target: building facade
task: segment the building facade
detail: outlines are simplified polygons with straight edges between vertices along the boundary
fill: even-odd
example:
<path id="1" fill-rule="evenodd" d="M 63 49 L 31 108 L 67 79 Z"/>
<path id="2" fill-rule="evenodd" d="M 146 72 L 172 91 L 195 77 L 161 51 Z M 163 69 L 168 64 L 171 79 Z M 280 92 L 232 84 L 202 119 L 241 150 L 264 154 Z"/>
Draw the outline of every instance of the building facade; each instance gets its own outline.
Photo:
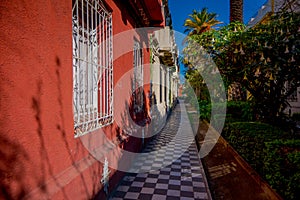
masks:
<path id="1" fill-rule="evenodd" d="M 161 122 L 161 126 L 155 126 L 157 132 L 159 131 L 166 120 L 168 115 L 172 108 L 176 103 L 178 95 L 179 73 L 179 67 L 177 61 L 178 51 L 177 47 L 175 43 L 174 33 L 170 26 L 167 26 L 161 29 L 154 32 L 152 38 L 152 47 L 153 47 L 151 63 L 151 78 L 152 82 L 151 86 L 152 96 L 152 103 L 151 112 L 152 116 L 156 121 Z"/>
<path id="2" fill-rule="evenodd" d="M 151 118 L 151 79 L 157 76 L 151 75 L 151 68 L 146 65 L 151 63 L 152 53 L 149 40 L 156 30 L 167 29 L 164 10 L 167 6 L 167 2 L 159 0 L 135 1 L 108 0 L 38 1 L 30 0 L 26 1 L 5 1 L 0 4 L 0 46 L 1 50 L 0 69 L 1 92 L 0 101 L 1 152 L 0 167 L 1 199 L 90 199 L 96 197 L 103 198 L 107 197 L 122 177 L 126 167 L 130 167 L 133 157 L 127 157 L 125 152 L 139 152 L 151 133 L 147 127 Z M 161 70 L 161 79 L 176 92 L 175 73 L 168 66 Z M 171 107 L 175 94 L 166 92 L 164 99 L 167 108 Z M 153 29 L 141 29 L 145 27 L 156 27 Z M 137 138 L 134 134 L 143 134 Z M 131 128 L 132 123 L 135 127 Z"/>
<path id="3" fill-rule="evenodd" d="M 295 12 L 299 12 L 300 10 L 300 4 L 298 0 L 290 0 L 292 1 L 284 0 L 267 0 L 262 6 L 254 15 L 247 24 L 248 28 L 249 27 L 255 26 L 255 24 L 260 23 L 267 19 L 270 14 L 279 12 L 284 11 Z"/>

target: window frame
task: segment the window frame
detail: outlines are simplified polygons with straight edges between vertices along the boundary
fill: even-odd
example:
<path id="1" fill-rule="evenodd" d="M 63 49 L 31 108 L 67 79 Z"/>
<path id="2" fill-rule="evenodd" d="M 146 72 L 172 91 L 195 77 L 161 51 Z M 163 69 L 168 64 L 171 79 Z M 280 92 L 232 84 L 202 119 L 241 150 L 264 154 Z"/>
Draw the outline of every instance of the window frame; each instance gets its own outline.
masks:
<path id="1" fill-rule="evenodd" d="M 112 29 L 112 13 L 108 11 L 101 0 L 73 0 L 72 3 L 72 45 L 73 54 L 72 58 L 73 66 L 73 106 L 74 128 L 74 137 L 78 137 L 113 123 L 113 52 Z"/>
<path id="2" fill-rule="evenodd" d="M 144 91 L 143 92 L 144 88 L 143 86 L 144 84 L 144 80 L 143 61 L 143 50 L 139 41 L 138 40 L 134 40 L 133 49 L 133 75 L 133 82 L 132 86 L 133 100 L 133 105 L 134 113 L 138 113 L 143 112 L 144 104 L 144 95 L 143 97 Z"/>

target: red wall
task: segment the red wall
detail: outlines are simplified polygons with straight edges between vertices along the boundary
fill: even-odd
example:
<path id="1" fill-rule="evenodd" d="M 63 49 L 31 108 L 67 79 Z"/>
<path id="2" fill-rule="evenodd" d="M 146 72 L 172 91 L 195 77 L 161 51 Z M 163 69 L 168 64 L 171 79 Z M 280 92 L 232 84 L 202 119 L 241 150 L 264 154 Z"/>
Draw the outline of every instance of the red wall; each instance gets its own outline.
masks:
<path id="1" fill-rule="evenodd" d="M 95 159 L 85 148 L 79 138 L 74 138 L 72 103 L 72 21 L 72 1 L 47 0 L 43 1 L 30 0 L 20 1 L 2 1 L 0 5 L 0 95 L 0 126 L 1 130 L 0 139 L 0 199 L 18 199 L 22 197 L 29 199 L 89 199 L 101 189 L 100 183 L 102 168 L 102 164 Z M 113 33 L 115 34 L 135 27 L 129 13 L 121 5 L 116 5 L 113 0 L 108 0 L 108 4 L 113 11 Z M 114 61 L 114 81 L 116 84 L 124 72 L 132 68 L 133 60 L 133 53 L 128 53 Z M 139 151 L 141 147 L 141 140 L 136 138 L 128 138 L 121 146 L 132 151 Z M 116 140 L 116 135 L 120 132 L 116 124 L 103 129 L 110 140 Z M 122 173 L 111 170 L 110 191 L 121 178 Z M 144 50 L 145 63 L 149 62 L 149 51 Z M 100 130 L 82 137 L 89 137 L 96 134 L 103 134 Z M 114 52 L 121 46 L 126 44 L 114 43 Z M 103 192 L 99 192 L 99 197 L 104 197 Z M 149 78 L 149 72 L 145 71 L 145 76 Z M 116 163 L 122 157 L 116 157 Z M 145 93 L 150 89 L 146 87 Z"/>

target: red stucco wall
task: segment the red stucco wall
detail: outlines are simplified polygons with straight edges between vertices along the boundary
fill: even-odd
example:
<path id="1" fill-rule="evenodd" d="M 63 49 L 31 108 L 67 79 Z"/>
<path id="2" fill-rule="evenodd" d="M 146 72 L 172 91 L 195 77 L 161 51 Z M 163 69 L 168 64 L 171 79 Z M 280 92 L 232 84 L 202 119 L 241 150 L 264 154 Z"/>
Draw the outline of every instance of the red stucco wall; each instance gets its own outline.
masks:
<path id="1" fill-rule="evenodd" d="M 72 1 L 47 0 L 43 1 L 30 0 L 20 1 L 2 1 L 0 5 L 0 103 L 0 126 L 1 130 L 0 139 L 0 182 L 1 186 L 0 199 L 18 199 L 22 197 L 29 199 L 88 199 L 97 193 L 101 187 L 100 182 L 102 170 L 102 164 L 95 159 L 84 147 L 80 139 L 74 137 L 72 103 L 72 26 L 71 18 L 72 14 Z M 116 34 L 135 27 L 134 21 L 128 12 L 113 0 L 108 0 L 108 5 L 113 11 L 113 33 Z M 114 82 L 117 83 L 124 73 L 132 68 L 133 60 L 132 52 L 114 60 Z M 141 139 L 129 138 L 121 146 L 131 151 L 139 151 L 141 147 Z M 115 140 L 119 130 L 116 124 L 103 129 L 109 139 Z M 110 190 L 118 182 L 122 174 L 111 169 Z M 145 50 L 144 55 L 145 59 L 144 63 L 149 63 L 150 52 Z M 114 43 L 114 52 L 124 44 Z M 145 71 L 145 80 L 149 79 L 150 71 Z M 86 135 L 102 134 L 101 130 Z M 116 162 L 120 161 L 121 157 L 116 157 Z M 145 87 L 145 92 L 149 91 L 149 87 Z M 104 194 L 100 192 L 99 197 L 103 197 Z"/>

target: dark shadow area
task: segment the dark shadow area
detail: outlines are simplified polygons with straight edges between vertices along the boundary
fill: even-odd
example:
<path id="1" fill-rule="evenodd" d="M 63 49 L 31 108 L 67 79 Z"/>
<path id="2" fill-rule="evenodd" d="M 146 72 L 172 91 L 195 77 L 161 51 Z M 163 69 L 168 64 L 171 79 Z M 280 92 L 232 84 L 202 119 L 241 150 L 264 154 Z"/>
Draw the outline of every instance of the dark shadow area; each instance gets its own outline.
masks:
<path id="1" fill-rule="evenodd" d="M 62 78 L 60 73 L 61 67 L 61 63 L 59 57 L 56 57 L 56 69 L 57 85 L 58 95 L 57 100 L 59 104 L 59 116 L 61 117 L 60 122 L 61 123 L 58 123 L 56 127 L 60 132 L 61 138 L 63 142 L 64 140 L 65 147 L 72 162 L 73 166 L 80 175 L 80 178 L 83 186 L 84 186 L 87 197 L 89 197 L 88 186 L 83 176 L 83 175 L 79 169 L 76 164 L 76 161 L 74 157 L 71 152 L 71 149 L 66 137 L 65 124 L 65 122 L 63 112 L 64 109 L 62 101 L 62 96 L 63 92 L 61 87 L 62 83 Z M 94 185 L 96 184 L 95 181 L 92 187 L 93 187 L 93 190 L 96 186 Z M 63 193 L 65 192 L 62 189 Z"/>
<path id="2" fill-rule="evenodd" d="M 149 126 L 152 120 L 148 109 L 156 108 L 156 101 L 157 101 L 155 93 L 150 94 L 149 90 L 147 96 L 143 87 L 137 87 L 133 77 L 130 77 L 130 92 L 131 96 L 124 102 L 126 110 L 121 113 L 121 122 L 120 126 L 113 126 L 112 131 L 117 133 L 116 138 L 115 144 L 120 148 L 125 151 L 138 153 L 143 151 L 148 142 L 158 136 L 153 134 L 151 129 Z M 116 170 L 110 178 L 109 185 L 109 192 L 106 196 L 102 188 L 93 199 L 109 199 L 114 192 L 114 190 L 119 184 L 126 172 Z M 126 167 L 130 168 L 134 162 L 134 158 L 128 158 L 126 155 L 121 157 L 117 162 L 122 164 L 127 163 L 129 164 Z M 115 151 L 112 151 L 113 156 L 117 159 L 119 155 Z M 142 133 L 142 129 L 146 130 L 145 131 L 145 138 L 143 138 Z M 170 141 L 166 141 L 166 145 L 167 143 Z"/>
<path id="3" fill-rule="evenodd" d="M 40 162 L 38 171 L 40 171 L 42 175 L 37 177 L 37 182 L 38 190 L 33 191 L 32 190 L 33 194 L 29 193 L 24 196 L 25 198 L 30 199 L 32 194 L 33 196 L 35 192 L 39 193 L 42 192 L 46 196 L 50 197 L 56 193 L 48 192 L 54 188 L 48 188 L 48 181 L 52 181 L 62 194 L 64 199 L 69 199 L 67 194 L 64 188 L 67 185 L 63 185 L 61 180 L 57 180 L 60 178 L 58 174 L 54 172 L 54 166 L 55 164 L 50 156 L 50 151 L 52 150 L 49 146 L 47 139 L 44 132 L 44 120 L 45 112 L 42 110 L 43 106 L 42 97 L 43 83 L 40 79 L 36 84 L 37 88 L 36 96 L 32 97 L 32 108 L 35 114 L 36 124 L 37 128 L 36 133 L 39 140 L 39 147 Z M 61 68 L 61 62 L 58 56 L 55 58 L 56 68 L 56 75 L 57 89 L 58 93 L 57 100 L 59 106 L 58 115 L 59 117 L 57 121 L 56 128 L 59 132 L 60 138 L 57 136 L 57 140 L 63 141 L 65 145 L 65 150 L 69 157 L 65 159 L 71 159 L 72 166 L 80 175 L 81 183 L 86 190 L 82 191 L 86 193 L 87 198 L 90 196 L 88 188 L 89 187 L 86 183 L 81 171 L 80 170 L 72 153 L 71 152 L 72 150 L 68 141 L 65 129 L 65 121 L 63 113 L 64 107 L 62 100 L 62 85 Z M 47 177 L 50 175 L 51 178 Z"/>
<path id="4" fill-rule="evenodd" d="M 147 154 L 152 151 L 157 151 L 162 147 L 169 144 L 174 137 L 174 130 L 178 129 L 180 124 L 181 116 L 179 108 L 175 110 L 176 106 L 176 105 L 173 106 L 174 110 L 172 116 L 173 117 L 168 118 L 165 125 L 164 125 L 163 129 L 156 134 L 151 137 L 148 138 L 148 142 L 145 145 L 141 150 L 141 153 L 145 153 Z M 130 181 L 122 179 L 113 190 L 108 197 L 108 199 L 112 198 L 113 197 L 118 197 L 120 194 L 121 196 L 120 191 L 117 190 L 118 186 L 122 186 L 127 185 Z M 134 176 L 139 173 L 126 172 L 128 173 L 125 173 L 126 176 Z M 137 158 L 140 156 L 136 156 L 138 157 L 132 162 L 132 166 L 133 168 L 136 161 L 141 162 L 140 158 Z M 152 143 L 151 144 L 149 149 L 148 143 Z M 143 172 L 146 173 L 148 172 Z"/>
<path id="5" fill-rule="evenodd" d="M 37 129 L 34 134 L 29 137 L 37 138 L 37 143 L 36 147 L 38 157 L 35 157 L 34 161 L 30 161 L 30 157 L 34 154 L 29 154 L 29 150 L 24 149 L 23 145 L 17 143 L 8 139 L 5 135 L 7 133 L 1 133 L 0 138 L 0 188 L 1 186 L 0 198 L 7 199 L 30 199 L 39 197 L 44 198 L 51 198 L 57 193 L 61 193 L 64 199 L 70 199 L 64 187 L 67 186 L 61 176 L 65 176 L 64 172 L 59 173 L 55 172 L 55 159 L 50 156 L 55 146 L 50 147 L 48 139 L 49 135 L 45 133 L 45 115 L 47 115 L 43 109 L 46 102 L 42 101 L 44 83 L 41 79 L 36 81 L 36 93 L 31 100 L 31 105 L 36 123 L 31 125 Z M 57 144 L 63 142 L 64 146 L 64 150 L 63 154 L 67 154 L 66 160 L 71 160 L 71 164 L 68 168 L 74 169 L 79 175 L 74 178 L 80 177 L 80 183 L 83 188 L 82 192 L 86 194 L 86 199 L 90 199 L 100 188 L 101 163 L 92 168 L 89 159 L 90 156 L 79 142 L 74 142 L 76 151 L 82 155 L 88 155 L 85 157 L 80 157 L 80 160 L 76 159 L 77 154 L 72 153 L 73 144 L 71 145 L 66 132 L 66 124 L 64 114 L 65 109 L 62 101 L 63 95 L 62 85 L 63 85 L 61 72 L 62 68 L 60 59 L 56 56 L 55 61 L 56 82 L 58 94 L 56 98 L 57 102 L 55 105 L 59 105 L 58 110 L 56 124 L 53 124 L 56 128 L 58 132 L 52 132 L 57 135 Z M 29 175 L 27 171 L 32 171 L 34 167 L 38 167 L 35 173 L 30 174 L 34 181 L 33 188 L 28 188 L 27 179 Z M 82 170 L 82 165 L 90 166 L 89 174 L 84 171 L 89 169 Z M 92 178 L 92 184 L 89 186 L 85 180 L 90 177 Z M 1 127 L 7 127 L 2 121 L 0 123 Z M 85 176 L 83 176 L 83 172 L 85 172 Z"/>
<path id="6" fill-rule="evenodd" d="M 130 89 L 129 93 L 132 95 L 125 102 L 125 110 L 121 114 L 121 121 L 119 126 L 114 123 L 111 127 L 111 133 L 116 133 L 116 137 L 112 142 L 119 148 L 125 151 L 139 153 L 143 146 L 143 142 L 141 128 L 145 128 L 151 119 L 147 111 L 146 101 L 147 102 L 145 93 L 143 87 L 139 87 L 133 91 L 133 88 L 136 88 L 136 83 L 133 77 L 130 77 Z M 120 182 L 121 178 L 127 173 L 122 171 L 117 170 L 113 170 L 113 174 L 109 180 L 109 186 L 107 195 L 104 191 L 103 187 L 92 199 L 98 200 L 103 199 L 108 199 L 113 191 Z M 112 159 L 116 159 L 122 166 L 126 165 L 129 170 L 134 158 L 129 157 L 125 155 L 120 157 L 119 152 L 114 149 L 107 153 L 112 155 Z M 137 127 L 141 127 L 138 130 Z"/>
<path id="7" fill-rule="evenodd" d="M 45 143 L 46 142 L 43 133 L 43 128 L 41 104 L 42 104 L 41 98 L 42 90 L 43 85 L 41 80 L 40 79 L 37 83 L 37 93 L 35 97 L 32 97 L 32 109 L 33 109 L 35 113 L 35 117 L 37 125 L 37 129 L 36 132 L 39 139 L 39 143 L 40 145 L 39 149 L 40 159 L 40 169 L 42 173 L 42 176 L 40 177 L 39 184 L 40 190 L 45 191 L 43 192 L 47 193 L 47 185 L 45 185 L 46 181 L 45 176 L 46 178 L 48 172 L 54 179 L 55 180 L 55 175 L 52 169 L 51 163 L 47 149 Z M 61 185 L 56 181 L 55 181 L 56 185 L 61 188 L 65 198 L 67 197 Z"/>
<path id="8" fill-rule="evenodd" d="M 142 16 L 137 16 L 136 12 L 135 11 L 130 4 L 130 2 L 128 1 L 123 1 L 113 0 L 116 5 L 119 9 L 121 13 L 122 19 L 122 23 L 123 21 L 124 25 L 128 25 L 128 23 L 133 27 L 137 29 L 136 31 L 138 31 L 138 34 L 141 38 L 141 42 L 143 47 L 148 47 L 146 48 L 145 48 L 148 53 L 149 51 L 149 42 L 148 33 L 151 29 L 152 32 L 154 29 L 153 27 L 146 27 L 146 29 L 141 20 Z M 159 28 L 155 28 L 155 29 L 159 29 L 162 27 L 157 27 Z"/>
<path id="9" fill-rule="evenodd" d="M 3 137 L 4 133 L 1 131 L 0 140 L 0 144 L 1 148 L 0 149 L 0 189 L 1 187 L 0 196 L 1 198 L 9 200 L 14 199 L 21 199 L 26 193 L 26 180 L 24 180 L 24 176 L 23 171 L 25 163 L 29 162 L 28 156 L 25 150 L 22 146 L 15 142 L 10 140 L 7 138 Z M 14 187 L 12 184 L 10 183 L 14 183 Z M 1 126 L 2 128 L 2 123 Z"/>
<path id="10" fill-rule="evenodd" d="M 10 76 L 5 76 L 5 71 L 2 71 L 2 65 L 0 68 L 0 109 L 1 113 L 0 118 L 0 129 L 1 127 L 0 136 L 0 199 L 10 200 L 17 199 L 21 199 L 28 192 L 28 188 L 24 173 L 25 167 L 29 162 L 30 164 L 30 159 L 25 148 L 20 143 L 9 136 L 15 132 L 9 125 L 9 118 L 6 116 L 14 116 L 10 112 L 10 108 L 5 105 L 9 98 L 7 92 L 7 88 L 14 88 L 14 84 Z M 10 44 L 15 43 L 11 39 L 4 34 L 1 34 L 3 40 Z M 21 54 L 18 48 L 15 48 L 14 51 Z M 10 48 L 15 45 L 6 45 Z M 10 51 L 13 51 L 11 48 Z"/>
<path id="11" fill-rule="evenodd" d="M 141 23 L 139 19 L 135 17 L 131 17 L 136 15 L 134 11 L 131 7 L 129 2 L 127 1 L 123 1 L 113 0 L 116 5 L 119 9 L 122 15 L 122 22 L 126 25 L 128 25 L 129 22 L 134 28 L 136 23 Z M 125 8 L 127 9 L 124 9 Z"/>

